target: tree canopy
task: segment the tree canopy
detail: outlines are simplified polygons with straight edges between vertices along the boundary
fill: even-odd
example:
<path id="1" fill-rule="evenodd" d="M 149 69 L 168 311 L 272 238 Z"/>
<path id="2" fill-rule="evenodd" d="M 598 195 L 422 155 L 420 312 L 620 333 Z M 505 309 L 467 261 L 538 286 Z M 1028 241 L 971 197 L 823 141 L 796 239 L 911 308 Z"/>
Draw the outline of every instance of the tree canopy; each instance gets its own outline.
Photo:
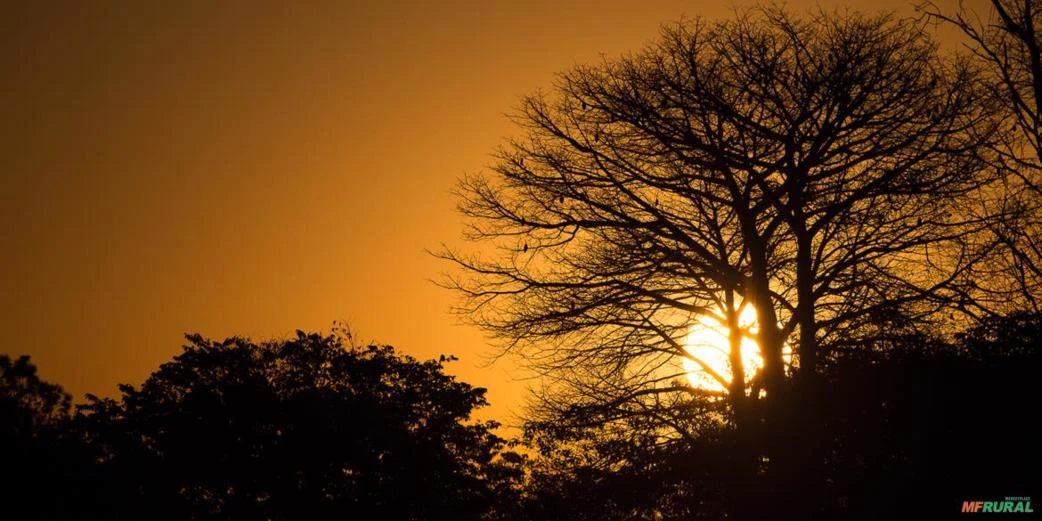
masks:
<path id="1" fill-rule="evenodd" d="M 526 96 L 515 119 L 524 133 L 501 149 L 490 174 L 465 178 L 458 189 L 470 239 L 493 246 L 482 256 L 447 250 L 443 255 L 463 268 L 448 284 L 466 297 L 460 310 L 560 383 L 554 391 L 564 409 L 581 404 L 661 412 L 678 394 L 707 394 L 686 384 L 681 360 L 694 362 L 727 389 L 735 422 L 763 398 L 783 399 L 796 372 L 810 383 L 834 343 L 877 332 L 881 316 L 898 316 L 920 320 L 945 307 L 971 308 L 964 275 L 981 253 L 970 243 L 987 222 L 974 198 L 994 177 L 980 143 L 994 134 L 995 114 L 974 66 L 968 60 L 943 56 L 921 22 L 888 15 L 824 12 L 802 18 L 777 8 L 740 11 L 735 18 L 712 23 L 695 20 L 666 27 L 658 41 L 640 52 L 561 73 L 552 93 Z M 731 337 L 731 376 L 720 374 L 684 346 L 691 326 L 706 317 L 726 327 Z M 754 336 L 764 361 L 761 373 L 746 375 L 740 356 L 741 338 Z M 739 325 L 746 306 L 755 308 L 756 330 Z M 675 430 L 679 423 L 663 421 L 663 428 Z M 786 347 L 794 359 L 787 369 Z"/>
<path id="2" fill-rule="evenodd" d="M 216 342 L 191 334 L 182 353 L 160 367 L 140 387 L 121 385 L 119 399 L 90 397 L 74 419 L 66 417 L 59 430 L 90 458 L 64 465 L 65 472 L 90 478 L 94 497 L 80 498 L 70 484 L 50 476 L 50 486 L 32 491 L 31 514 L 50 519 L 45 504 L 61 506 L 54 518 L 118 519 L 324 519 L 369 518 L 427 520 L 484 518 L 510 490 L 511 469 L 499 459 L 504 441 L 495 434 L 496 422 L 473 420 L 472 411 L 487 404 L 484 389 L 472 387 L 442 372 L 447 358 L 420 362 L 387 346 L 355 346 L 343 332 L 326 335 L 298 333 L 294 338 L 257 343 L 238 337 Z M 37 413 L 69 401 L 52 387 L 35 385 L 35 391 L 21 392 L 33 374 L 24 358 L 12 366 L 2 358 L 3 396 L 20 393 Z M 24 468 L 38 468 L 42 460 L 28 459 Z M 27 445 L 8 442 L 6 447 Z"/>

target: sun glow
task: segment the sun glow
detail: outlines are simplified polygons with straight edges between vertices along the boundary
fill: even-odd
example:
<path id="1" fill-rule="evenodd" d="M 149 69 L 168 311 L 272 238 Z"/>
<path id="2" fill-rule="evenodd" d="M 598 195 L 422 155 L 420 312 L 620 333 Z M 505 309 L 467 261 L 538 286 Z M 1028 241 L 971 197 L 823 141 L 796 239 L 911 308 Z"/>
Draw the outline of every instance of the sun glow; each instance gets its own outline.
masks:
<path id="1" fill-rule="evenodd" d="M 711 374 L 710 370 L 730 383 L 733 374 L 730 359 L 729 329 L 712 317 L 700 316 L 690 328 L 684 345 L 687 352 L 698 361 L 687 358 L 683 359 L 683 367 L 692 385 L 699 388 L 715 391 L 727 391 L 727 387 Z M 751 306 L 744 306 L 739 315 L 739 325 L 746 333 L 741 344 L 741 358 L 747 386 L 763 365 L 763 361 L 758 344 L 754 339 L 757 330 L 755 309 Z M 787 365 L 791 355 L 786 347 L 784 357 Z"/>

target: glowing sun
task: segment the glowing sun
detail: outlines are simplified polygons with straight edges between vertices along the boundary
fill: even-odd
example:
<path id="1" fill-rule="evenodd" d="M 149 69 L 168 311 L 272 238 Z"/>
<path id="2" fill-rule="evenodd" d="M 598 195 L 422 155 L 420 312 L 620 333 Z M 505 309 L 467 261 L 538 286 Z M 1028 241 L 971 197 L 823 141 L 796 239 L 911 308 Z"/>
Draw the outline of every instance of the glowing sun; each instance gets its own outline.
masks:
<path id="1" fill-rule="evenodd" d="M 712 318 L 700 316 L 690 328 L 684 344 L 686 351 L 728 382 L 732 379 L 732 371 L 729 353 L 730 349 L 728 329 Z M 741 356 L 745 378 L 747 385 L 764 363 L 757 343 L 751 336 L 757 332 L 755 308 L 746 305 L 739 314 L 739 325 L 749 333 L 743 339 L 741 345 Z M 726 391 L 727 387 L 709 373 L 703 365 L 686 357 L 683 361 L 683 367 L 692 385 L 699 388 L 716 391 Z"/>

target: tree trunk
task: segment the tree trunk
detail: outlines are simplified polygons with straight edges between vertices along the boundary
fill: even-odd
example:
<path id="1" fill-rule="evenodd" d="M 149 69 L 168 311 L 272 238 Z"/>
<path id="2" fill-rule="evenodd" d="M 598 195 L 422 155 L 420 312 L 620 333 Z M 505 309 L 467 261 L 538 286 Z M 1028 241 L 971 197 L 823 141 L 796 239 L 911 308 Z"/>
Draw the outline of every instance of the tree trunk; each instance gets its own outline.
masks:
<path id="1" fill-rule="evenodd" d="M 820 411 L 819 352 L 816 340 L 817 326 L 816 322 L 812 256 L 812 237 L 800 226 L 796 226 L 797 252 L 797 276 L 796 285 L 798 300 L 795 318 L 799 327 L 798 370 L 792 382 L 787 404 L 789 428 L 792 437 L 788 449 L 780 454 L 778 477 L 789 488 L 782 493 L 806 504 L 799 504 L 800 511 L 813 514 L 815 498 L 824 497 L 825 475 L 825 456 L 828 446 Z"/>

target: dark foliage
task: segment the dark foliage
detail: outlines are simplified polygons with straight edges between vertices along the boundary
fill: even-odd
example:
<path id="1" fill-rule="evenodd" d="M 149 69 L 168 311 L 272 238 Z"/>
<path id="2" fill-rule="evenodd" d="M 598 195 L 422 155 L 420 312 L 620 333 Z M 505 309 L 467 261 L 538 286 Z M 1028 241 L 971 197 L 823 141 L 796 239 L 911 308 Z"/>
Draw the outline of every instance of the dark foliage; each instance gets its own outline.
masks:
<path id="1" fill-rule="evenodd" d="M 70 431 L 71 411 L 71 398 L 60 386 L 41 380 L 34 365 L 26 355 L 13 360 L 0 354 L 0 519 L 72 519 L 68 505 L 89 510 L 97 491 L 91 470 L 90 455 Z"/>
<path id="2" fill-rule="evenodd" d="M 1024 313 L 991 318 L 948 342 L 917 335 L 896 339 L 887 351 L 872 351 L 837 361 L 829 370 L 830 393 L 825 403 L 826 431 L 833 441 L 828 464 L 831 474 L 828 507 L 834 514 L 863 519 L 892 518 L 943 518 L 959 512 L 962 501 L 1020 496 L 1039 497 L 1042 461 L 1037 440 L 1042 438 L 1036 415 L 1042 404 L 1036 377 L 1042 369 L 1042 322 L 1037 315 Z"/>
<path id="3" fill-rule="evenodd" d="M 92 461 L 69 462 L 65 467 L 103 484 L 89 500 L 76 503 L 62 492 L 38 483 L 33 491 L 37 510 L 46 500 L 62 511 L 37 515 L 53 519 L 338 519 L 464 520 L 481 518 L 509 491 L 510 467 L 496 458 L 504 442 L 493 433 L 496 423 L 468 421 L 473 410 L 486 404 L 484 392 L 443 373 L 443 360 L 420 362 L 384 346 L 346 346 L 342 335 L 323 336 L 299 332 L 295 339 L 257 344 L 237 337 L 219 343 L 191 335 L 183 353 L 159 368 L 140 388 L 122 385 L 120 400 L 91 398 L 75 418 L 59 424 Z M 56 388 L 37 383 L 29 402 L 52 407 Z M 23 438 L 7 445 L 24 448 L 33 446 Z M 18 388 L 5 381 L 5 396 Z M 58 402 L 68 411 L 68 397 Z M 27 410 L 41 416 L 42 407 Z"/>
<path id="4" fill-rule="evenodd" d="M 861 349 L 837 350 L 823 367 L 825 392 L 819 401 L 820 423 L 785 426 L 787 431 L 823 441 L 825 486 L 796 478 L 781 486 L 762 471 L 748 473 L 736 429 L 708 401 L 688 404 L 699 436 L 680 439 L 659 436 L 648 426 L 595 422 L 531 423 L 526 430 L 527 455 L 504 451 L 505 443 L 491 432 L 494 424 L 467 421 L 473 409 L 485 404 L 483 392 L 442 373 L 442 361 L 420 362 L 382 346 L 346 347 L 341 336 L 299 335 L 294 339 L 259 344 L 237 338 L 215 343 L 192 335 L 183 353 L 158 369 L 140 388 L 123 386 L 120 400 L 95 398 L 72 417 L 68 397 L 58 386 L 41 381 L 29 360 L 0 357 L 0 402 L 4 484 L 3 519 L 355 519 L 604 521 L 642 519 L 934 519 L 959 515 L 961 501 L 1019 496 L 1039 497 L 1040 429 L 1034 417 L 1041 405 L 1035 377 L 1041 369 L 1042 319 L 1028 313 L 992 318 L 948 340 L 909 330 L 876 337 Z M 823 492 L 810 498 L 785 502 L 811 489 Z M 791 410 L 782 417 L 801 418 Z"/>
<path id="5" fill-rule="evenodd" d="M 991 318 L 948 341 L 919 333 L 897 334 L 833 358 L 823 371 L 827 391 L 818 403 L 822 421 L 811 424 L 824 432 L 809 433 L 806 425 L 785 426 L 791 432 L 825 441 L 825 487 L 796 478 L 774 491 L 778 484 L 764 475 L 744 476 L 739 472 L 740 449 L 735 445 L 735 431 L 722 422 L 716 431 L 704 428 L 696 440 L 665 445 L 652 437 L 619 436 L 602 427 L 568 431 L 541 424 L 532 424 L 531 440 L 541 449 L 526 496 L 524 519 L 569 520 L 667 519 L 690 520 L 731 518 L 770 519 L 938 519 L 959 518 L 962 501 L 1001 499 L 1008 496 L 1040 497 L 1042 455 L 1037 442 L 1042 436 L 1036 417 L 1042 406 L 1036 375 L 1042 370 L 1042 320 L 1032 313 Z M 822 490 L 822 494 L 796 500 L 810 490 Z M 783 418 L 801 418 L 797 411 L 786 411 Z"/>
<path id="6" fill-rule="evenodd" d="M 0 419 L 7 426 L 3 433 L 5 443 L 15 440 L 32 438 L 44 428 L 67 417 L 71 409 L 71 397 L 59 386 L 42 381 L 37 374 L 37 369 L 28 356 L 22 356 L 14 360 L 6 355 L 0 355 Z"/>

